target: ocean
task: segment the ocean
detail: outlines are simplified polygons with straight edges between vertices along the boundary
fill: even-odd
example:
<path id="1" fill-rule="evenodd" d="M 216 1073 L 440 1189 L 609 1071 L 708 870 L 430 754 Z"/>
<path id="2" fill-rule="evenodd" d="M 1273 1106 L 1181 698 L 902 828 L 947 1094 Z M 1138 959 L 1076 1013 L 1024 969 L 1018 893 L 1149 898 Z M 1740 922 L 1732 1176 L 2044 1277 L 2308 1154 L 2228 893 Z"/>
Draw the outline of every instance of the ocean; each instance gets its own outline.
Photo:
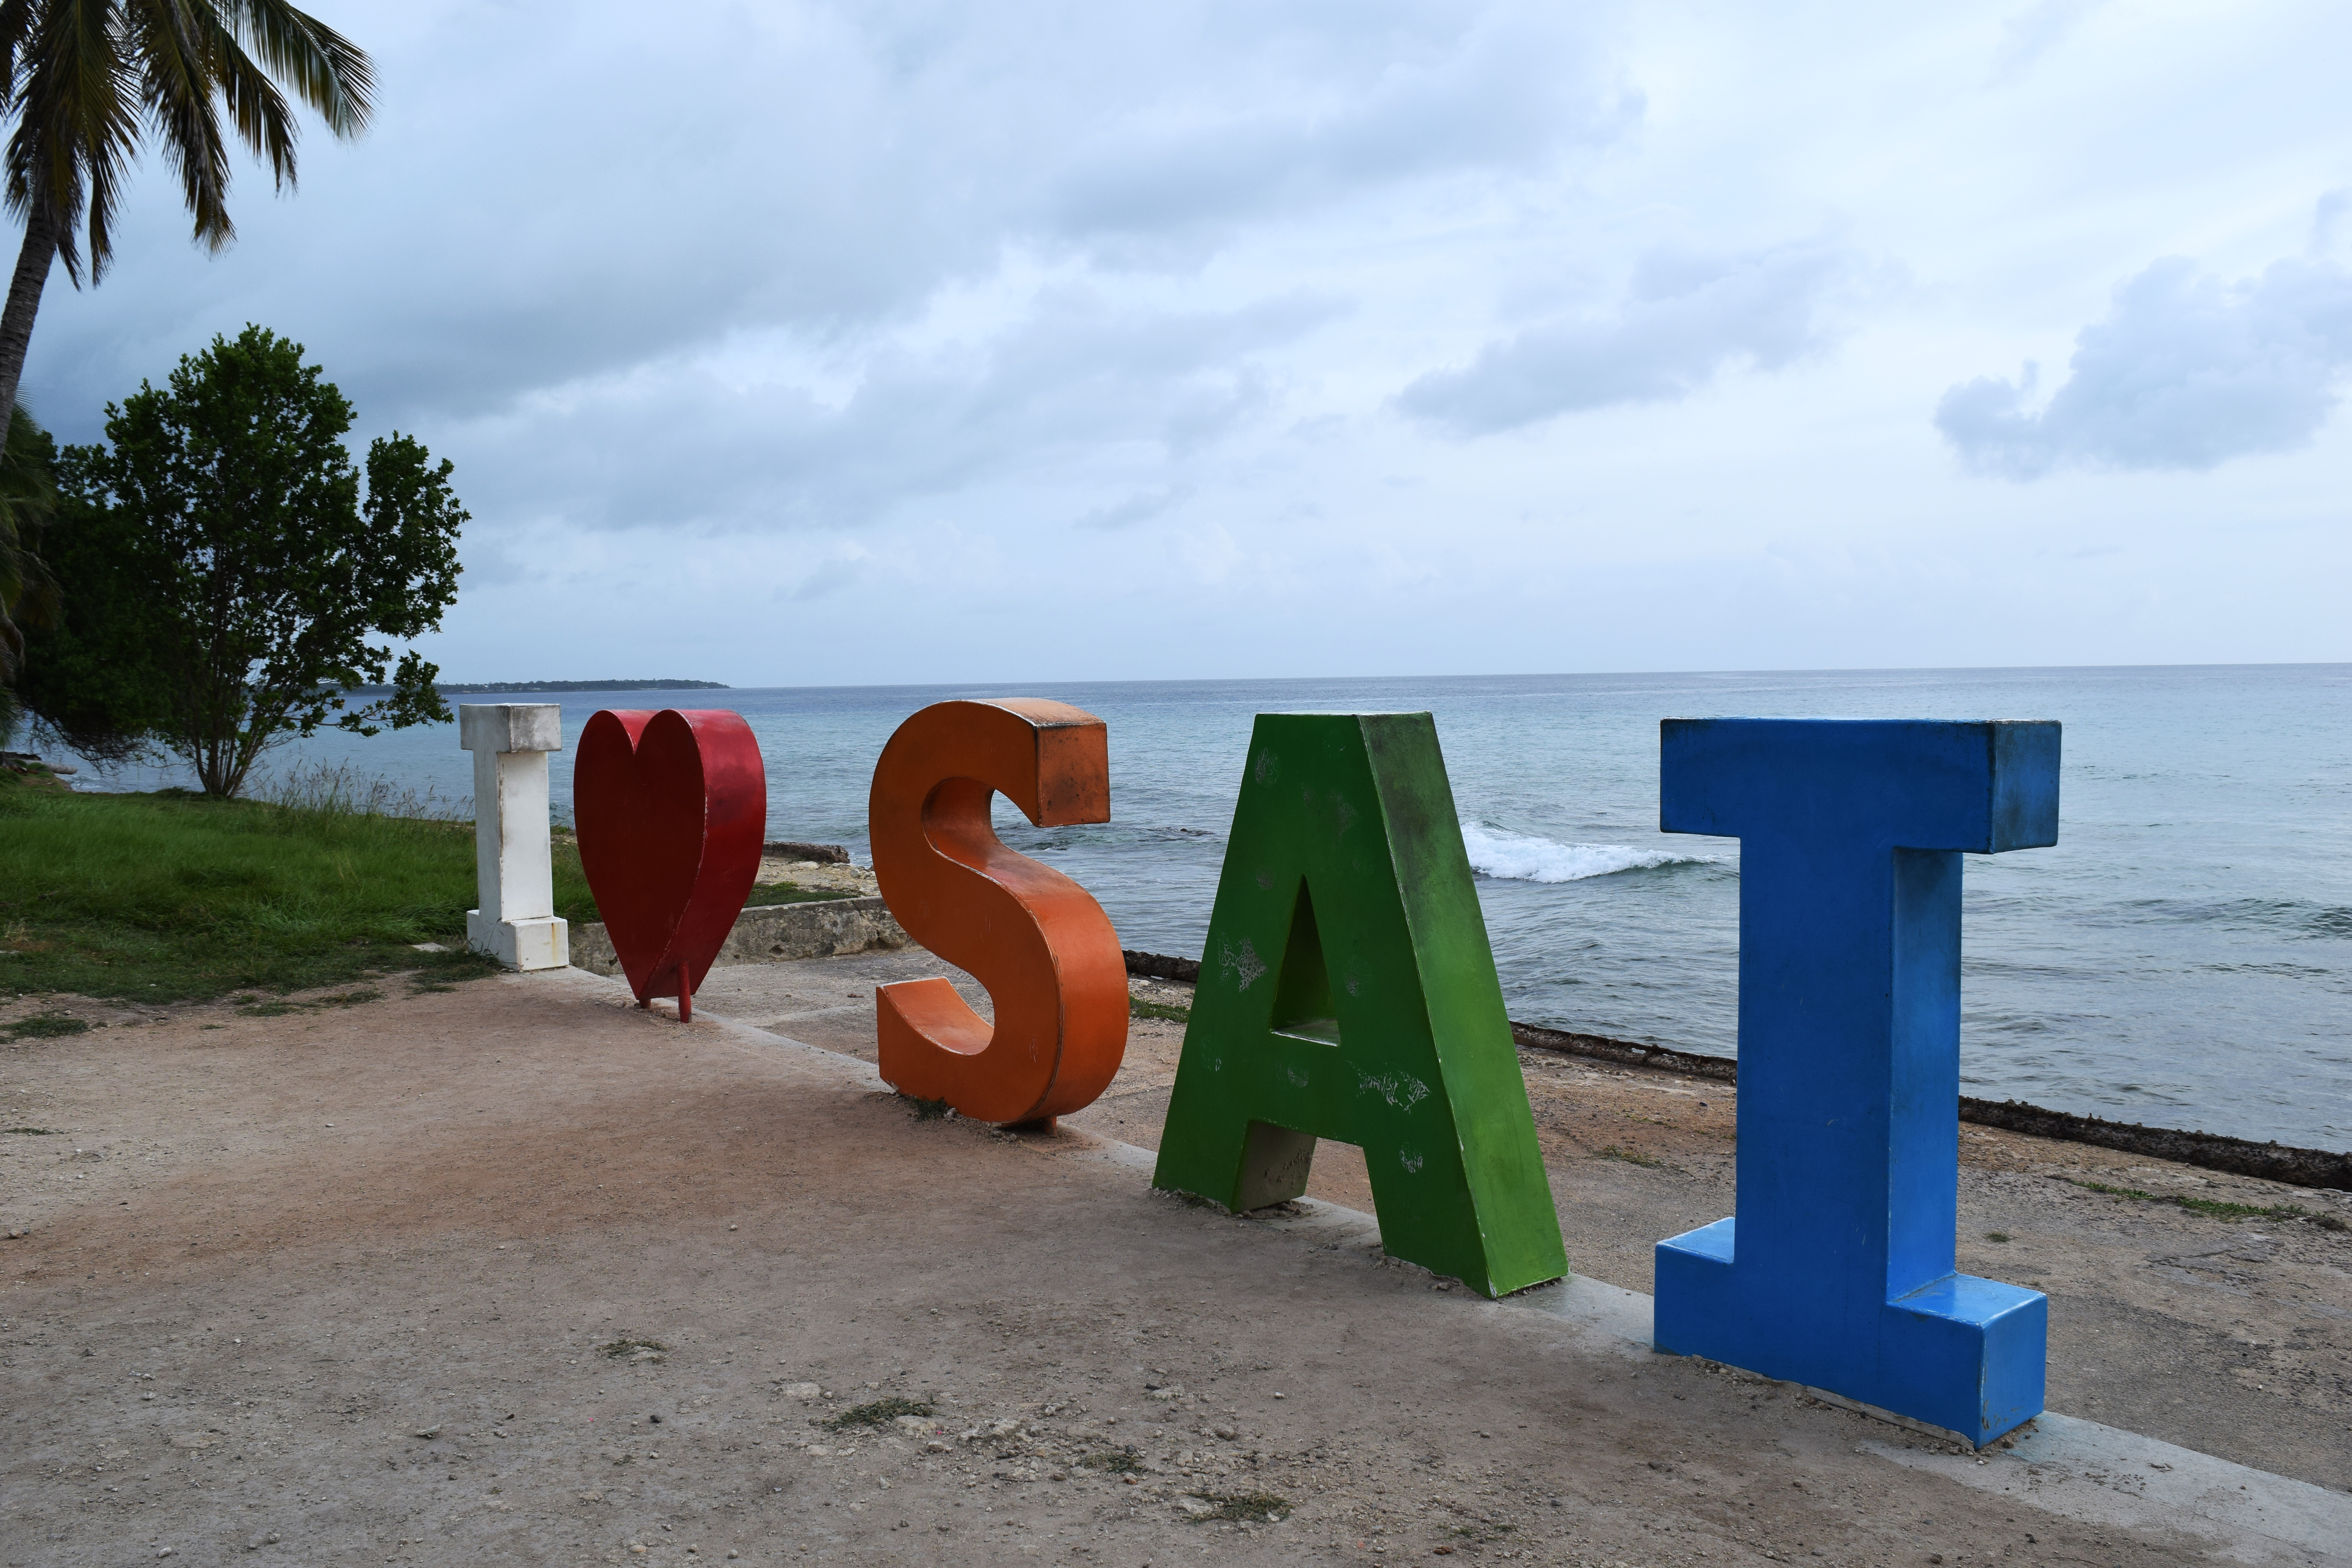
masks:
<path id="1" fill-rule="evenodd" d="M 897 723 L 921 705 L 950 697 L 1044 696 L 1077 704 L 1108 723 L 1114 807 L 1110 825 L 1037 831 L 999 799 L 1001 836 L 1087 886 L 1132 948 L 1190 956 L 1200 953 L 1254 714 L 1266 711 L 1428 710 L 1434 714 L 1511 1016 L 1529 1022 L 1717 1054 L 1735 1054 L 1738 843 L 1657 831 L 1658 721 L 1666 717 L 1790 716 L 2056 719 L 2064 724 L 2061 837 L 2055 847 L 1966 859 L 1963 1092 L 2090 1114 L 2337 1150 L 2352 1149 L 2352 665 L 1090 683 L 521 695 L 509 700 L 562 700 L 567 741 L 599 707 L 725 707 L 742 713 L 760 739 L 768 772 L 770 837 L 846 843 L 863 862 L 865 800 L 873 761 Z M 325 735 L 273 753 L 272 766 L 341 762 L 465 806 L 470 763 L 448 725 L 373 737 Z M 152 788 L 174 776 L 142 768 L 89 786 Z M 568 758 L 552 767 L 559 813 L 569 807 Z"/>

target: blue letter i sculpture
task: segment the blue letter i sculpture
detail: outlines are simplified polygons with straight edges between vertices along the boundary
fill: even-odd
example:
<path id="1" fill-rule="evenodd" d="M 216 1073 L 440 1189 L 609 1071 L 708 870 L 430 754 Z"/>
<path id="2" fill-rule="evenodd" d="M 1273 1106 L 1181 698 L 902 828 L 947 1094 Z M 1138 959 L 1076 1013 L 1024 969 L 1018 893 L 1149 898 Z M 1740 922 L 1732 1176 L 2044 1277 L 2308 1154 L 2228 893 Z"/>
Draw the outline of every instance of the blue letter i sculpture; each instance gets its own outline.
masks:
<path id="1" fill-rule="evenodd" d="M 2047 846 L 2056 842 L 2060 731 L 2057 723 L 1736 719 L 1663 723 L 1660 813 L 1664 830 L 1741 837 L 1737 1216 L 1660 1243 L 1656 1250 L 1655 1345 L 1842 1394 L 1986 1443 L 2041 1413 L 2048 1304 L 2041 1293 L 1956 1272 L 1961 854 Z"/>

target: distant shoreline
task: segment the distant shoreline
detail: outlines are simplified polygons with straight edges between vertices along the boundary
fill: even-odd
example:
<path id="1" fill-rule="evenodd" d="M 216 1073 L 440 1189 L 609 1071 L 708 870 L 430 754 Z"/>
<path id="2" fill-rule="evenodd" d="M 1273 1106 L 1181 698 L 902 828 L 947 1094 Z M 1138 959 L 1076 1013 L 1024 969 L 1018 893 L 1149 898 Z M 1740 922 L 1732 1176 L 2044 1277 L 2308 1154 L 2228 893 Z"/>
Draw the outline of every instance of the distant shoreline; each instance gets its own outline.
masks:
<path id="1" fill-rule="evenodd" d="M 613 679 L 596 680 L 542 680 L 499 683 L 467 683 L 436 682 L 439 692 L 466 695 L 508 693 L 550 693 L 689 689 L 730 690 L 726 683 L 706 680 L 677 679 Z M 368 685 L 342 689 L 351 694 L 377 695 L 388 693 L 392 689 L 386 686 Z"/>

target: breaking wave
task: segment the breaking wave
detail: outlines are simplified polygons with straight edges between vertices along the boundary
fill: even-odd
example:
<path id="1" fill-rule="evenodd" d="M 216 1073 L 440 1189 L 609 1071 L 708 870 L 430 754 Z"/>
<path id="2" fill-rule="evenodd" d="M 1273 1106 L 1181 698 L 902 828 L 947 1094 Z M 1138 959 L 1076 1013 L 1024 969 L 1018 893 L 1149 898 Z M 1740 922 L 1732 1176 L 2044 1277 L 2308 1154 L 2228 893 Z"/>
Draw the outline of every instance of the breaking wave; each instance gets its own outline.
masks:
<path id="1" fill-rule="evenodd" d="M 1472 822 L 1464 822 L 1461 828 L 1472 869 L 1488 877 L 1543 883 L 1560 883 L 1622 872 L 1677 865 L 1717 864 L 1722 857 L 1591 844 L 1563 844 L 1540 837 L 1500 832 Z"/>

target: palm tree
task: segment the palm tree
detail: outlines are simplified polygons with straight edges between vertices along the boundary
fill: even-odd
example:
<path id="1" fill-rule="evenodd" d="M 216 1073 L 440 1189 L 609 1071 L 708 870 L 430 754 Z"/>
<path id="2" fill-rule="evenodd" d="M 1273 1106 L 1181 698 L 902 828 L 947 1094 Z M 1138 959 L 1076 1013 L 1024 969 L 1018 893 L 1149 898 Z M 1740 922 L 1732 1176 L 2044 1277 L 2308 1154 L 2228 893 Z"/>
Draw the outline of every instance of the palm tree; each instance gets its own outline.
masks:
<path id="1" fill-rule="evenodd" d="M 151 131 L 180 180 L 196 239 L 216 253 L 236 236 L 226 205 L 230 159 L 219 112 L 226 108 L 237 137 L 268 166 L 279 189 L 294 185 L 296 129 L 282 84 L 341 138 L 359 134 L 372 112 L 373 70 L 367 54 L 325 25 L 281 0 L 0 0 L 0 116 L 14 114 L 18 124 L 5 149 L 5 206 L 26 224 L 24 241 L 0 318 L 0 431 L 7 428 L 41 293 L 53 259 L 60 257 L 78 289 L 86 266 L 78 232 L 87 224 L 89 278 L 95 285 L 112 260 L 111 226 L 127 169 Z"/>

